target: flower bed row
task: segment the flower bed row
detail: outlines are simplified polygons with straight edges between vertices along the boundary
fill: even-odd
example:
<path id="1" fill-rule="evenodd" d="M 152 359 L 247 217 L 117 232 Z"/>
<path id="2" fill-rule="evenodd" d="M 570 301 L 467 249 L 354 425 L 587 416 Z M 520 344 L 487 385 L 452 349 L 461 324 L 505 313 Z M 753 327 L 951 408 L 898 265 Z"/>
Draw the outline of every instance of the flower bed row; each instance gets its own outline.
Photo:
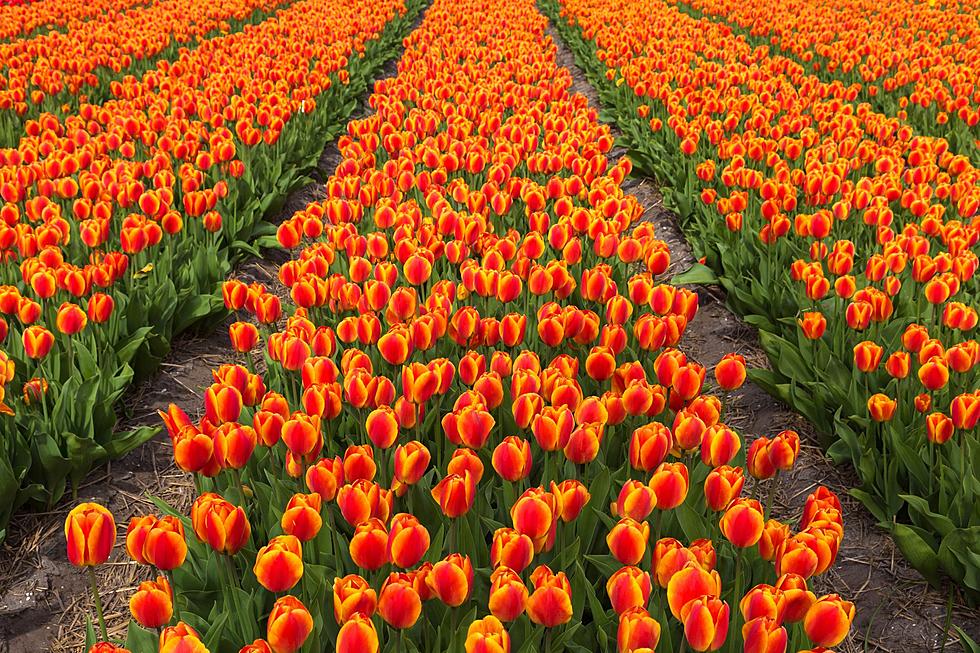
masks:
<path id="1" fill-rule="evenodd" d="M 8 39 L 24 37 L 43 29 L 62 28 L 72 25 L 76 25 L 90 19 L 97 18 L 112 10 L 121 10 L 131 6 L 141 4 L 146 0 L 35 0 L 31 2 L 0 2 L 0 41 Z"/>
<path id="2" fill-rule="evenodd" d="M 762 1 L 736 2 L 729 0 L 680 0 L 676 6 L 695 15 L 728 22 L 759 45 L 775 45 L 810 71 L 830 83 L 836 80 L 859 89 L 859 99 L 870 103 L 879 112 L 908 121 L 922 134 L 945 137 L 957 153 L 967 154 L 975 164 L 979 163 L 980 88 L 975 84 L 980 72 L 980 27 L 975 19 L 979 7 L 975 1 L 946 4 L 926 4 L 905 0 L 888 4 L 887 11 L 873 4 L 847 0 L 824 3 L 799 2 L 783 3 L 774 8 Z"/>
<path id="3" fill-rule="evenodd" d="M 278 271 L 288 301 L 271 289 L 230 279 L 223 287 L 224 303 L 241 317 L 228 331 L 239 357 L 216 369 L 198 421 L 174 405 L 164 416 L 178 466 L 193 475 L 198 495 L 188 516 L 159 502 L 159 513 L 134 518 L 126 530 L 126 553 L 153 573 L 131 599 L 132 622 L 126 643 L 90 643 L 95 651 L 183 650 L 250 653 L 418 651 L 551 651 L 753 650 L 780 651 L 835 646 L 847 636 L 855 607 L 836 595 L 818 597 L 807 587 L 833 564 L 844 533 L 838 498 L 821 487 L 784 523 L 758 500 L 796 460 L 800 438 L 791 430 L 756 439 L 749 448 L 722 420 L 722 399 L 708 391 L 705 368 L 675 348 L 697 311 L 697 295 L 663 280 L 671 255 L 622 186 L 631 163 L 608 158 L 614 140 L 584 96 L 570 93 L 571 74 L 556 64 L 556 47 L 532 1 L 436 0 L 406 44 L 396 77 L 376 83 L 369 116 L 350 122 L 339 143 L 343 159 L 326 184 L 326 196 L 278 227 L 278 241 L 297 254 Z M 81 504 L 65 522 L 69 557 L 76 565 L 97 566 L 110 555 L 117 530 L 110 514 L 96 504 Z M 715 366 L 712 385 L 733 390 L 745 380 L 744 360 L 731 354 Z"/>
<path id="4" fill-rule="evenodd" d="M 977 425 L 980 409 L 977 372 L 980 349 L 972 337 L 977 323 L 980 172 L 941 139 L 919 136 L 898 120 L 852 104 L 853 92 L 840 83 L 824 84 L 790 60 L 753 47 L 726 26 L 695 19 L 659 0 L 635 3 L 568 0 L 561 3 L 561 27 L 608 104 L 641 166 L 669 184 L 667 199 L 682 218 L 687 235 L 723 284 L 734 307 L 758 328 L 775 370 L 752 372 L 755 380 L 808 416 L 825 434 L 832 457 L 853 462 L 864 485 L 854 492 L 891 533 L 910 561 L 932 580 L 943 570 L 970 592 L 980 591 L 980 527 Z"/>
<path id="5" fill-rule="evenodd" d="M 305 0 L 242 32 L 206 41 L 181 55 L 172 66 L 123 83 L 120 99 L 99 106 L 83 105 L 79 114 L 46 122 L 38 133 L 23 137 L 17 149 L 0 150 L 0 246 L 3 250 L 0 335 L 5 337 L 2 386 L 7 399 L 0 422 L 0 529 L 19 505 L 50 505 L 84 476 L 93 465 L 123 454 L 151 435 L 155 428 L 116 434 L 114 405 L 132 379 L 150 372 L 167 352 L 172 335 L 224 312 L 211 294 L 238 256 L 255 251 L 249 243 L 273 227 L 262 220 L 317 162 L 326 138 L 332 137 L 412 19 L 401 1 L 379 0 L 350 7 Z"/>
<path id="6" fill-rule="evenodd" d="M 97 105 L 119 95 L 123 75 L 141 78 L 149 70 L 167 72 L 169 59 L 175 58 L 182 48 L 210 37 L 241 30 L 244 25 L 262 22 L 286 0 L 223 0 L 219 3 L 200 0 L 158 0 L 149 4 L 81 23 L 63 33 L 56 31 L 0 44 L 0 146 L 14 146 L 25 132 L 37 132 L 43 124 L 77 112 L 81 103 Z"/>

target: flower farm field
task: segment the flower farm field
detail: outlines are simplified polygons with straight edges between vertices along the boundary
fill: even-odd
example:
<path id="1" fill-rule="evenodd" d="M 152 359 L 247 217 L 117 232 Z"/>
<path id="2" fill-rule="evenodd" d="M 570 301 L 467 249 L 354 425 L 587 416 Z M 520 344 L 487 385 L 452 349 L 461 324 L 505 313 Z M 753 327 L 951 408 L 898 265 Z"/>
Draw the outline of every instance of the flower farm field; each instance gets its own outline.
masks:
<path id="1" fill-rule="evenodd" d="M 0 0 L 0 653 L 384 653 L 980 651 L 980 125 L 980 4 L 974 0 L 739 0 Z"/>

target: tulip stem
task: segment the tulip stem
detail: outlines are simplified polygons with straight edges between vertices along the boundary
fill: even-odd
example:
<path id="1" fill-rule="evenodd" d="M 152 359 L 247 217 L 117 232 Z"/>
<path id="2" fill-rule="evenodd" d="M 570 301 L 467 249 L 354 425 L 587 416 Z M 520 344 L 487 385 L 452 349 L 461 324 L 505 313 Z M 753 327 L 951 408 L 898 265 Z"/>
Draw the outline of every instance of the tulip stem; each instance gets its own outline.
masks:
<path id="1" fill-rule="evenodd" d="M 98 620 L 99 624 L 102 641 L 108 641 L 108 637 L 101 597 L 98 589 L 98 585 L 94 567 L 88 566 L 87 568 Z"/>
<path id="2" fill-rule="evenodd" d="M 544 649 L 545 653 L 551 653 L 552 649 L 552 639 L 553 629 L 547 627 L 544 642 Z"/>
<path id="3" fill-rule="evenodd" d="M 177 622 L 182 621 L 181 615 L 179 607 L 177 587 L 174 581 L 172 569 L 171 571 L 165 571 L 164 573 L 170 585 L 172 596 L 172 600 L 175 618 Z"/>
<path id="4" fill-rule="evenodd" d="M 772 518 L 777 486 L 778 484 L 778 475 L 773 477 L 769 484 L 767 503 L 764 507 L 764 513 L 770 518 Z"/>

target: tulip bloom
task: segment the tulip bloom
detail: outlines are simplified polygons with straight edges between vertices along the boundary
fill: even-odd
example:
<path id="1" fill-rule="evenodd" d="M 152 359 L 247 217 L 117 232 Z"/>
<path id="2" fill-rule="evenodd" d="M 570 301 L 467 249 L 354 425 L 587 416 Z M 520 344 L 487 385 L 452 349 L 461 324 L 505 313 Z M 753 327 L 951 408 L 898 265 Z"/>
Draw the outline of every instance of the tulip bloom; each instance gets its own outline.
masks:
<path id="1" fill-rule="evenodd" d="M 673 436 L 669 428 L 658 422 L 653 422 L 645 426 L 635 429 L 631 437 L 628 456 L 631 466 L 635 469 L 650 472 L 664 462 L 667 454 L 673 446 Z"/>
<path id="2" fill-rule="evenodd" d="M 679 462 L 675 463 L 662 463 L 654 473 L 650 480 L 649 485 L 656 497 L 656 508 L 662 510 L 669 510 L 675 508 L 683 503 L 687 495 L 689 487 L 689 481 L 688 470 L 684 463 Z"/>
<path id="3" fill-rule="evenodd" d="M 466 472 L 463 477 L 452 473 L 443 478 L 431 491 L 432 497 L 439 505 L 444 515 L 450 518 L 456 518 L 466 514 L 472 506 L 475 499 L 476 482 L 470 473 Z"/>
<path id="4" fill-rule="evenodd" d="M 457 607 L 463 603 L 469 598 L 472 588 L 474 571 L 469 557 L 454 552 L 446 558 L 436 563 L 426 580 L 430 588 L 439 599 L 449 607 Z"/>
<path id="5" fill-rule="evenodd" d="M 233 505 L 215 493 L 205 493 L 195 500 L 191 510 L 191 521 L 195 534 L 200 541 L 208 543 L 216 552 L 231 555 L 238 553 L 249 540 L 251 533 L 250 524 L 243 509 Z"/>
<path id="6" fill-rule="evenodd" d="M 636 565 L 643 559 L 650 534 L 650 527 L 646 521 L 638 522 L 629 518 L 622 518 L 610 531 L 606 539 L 607 545 L 612 555 L 621 563 L 625 565 Z"/>
<path id="7" fill-rule="evenodd" d="M 173 615 L 173 599 L 169 583 L 164 577 L 158 576 L 155 581 L 145 581 L 140 584 L 130 600 L 129 604 L 131 613 L 134 620 L 145 628 L 154 629 L 164 626 L 169 623 Z"/>
<path id="8" fill-rule="evenodd" d="M 667 596 L 670 609 L 675 618 L 681 619 L 681 610 L 688 602 L 701 597 L 719 597 L 721 593 L 721 580 L 717 571 L 706 571 L 697 562 L 689 562 L 681 569 L 672 575 L 667 585 Z"/>
<path id="9" fill-rule="evenodd" d="M 313 630 L 313 618 L 301 601 L 292 595 L 286 595 L 278 599 L 274 604 L 267 623 L 267 641 L 275 653 L 294 653 L 300 649 Z"/>
<path id="10" fill-rule="evenodd" d="M 731 353 L 725 355 L 718 364 L 715 369 L 715 377 L 720 387 L 726 390 L 733 390 L 739 388 L 744 382 L 746 377 L 745 360 L 740 354 Z"/>
<path id="11" fill-rule="evenodd" d="M 174 626 L 164 628 L 160 635 L 159 642 L 159 653 L 208 653 L 197 632 L 183 622 L 179 622 Z"/>
<path id="12" fill-rule="evenodd" d="M 786 629 L 780 625 L 778 621 L 772 618 L 763 616 L 749 620 L 741 627 L 745 653 L 785 653 L 788 637 Z"/>
<path id="13" fill-rule="evenodd" d="M 745 482 L 742 467 L 733 468 L 725 465 L 710 471 L 704 483 L 704 492 L 706 503 L 709 509 L 716 512 L 723 510 L 735 499 L 740 495 Z"/>
<path id="14" fill-rule="evenodd" d="M 187 556 L 187 546 L 182 522 L 175 516 L 167 515 L 156 521 L 148 530 L 144 544 L 143 557 L 150 564 L 155 566 L 162 571 L 169 571 L 181 566 Z"/>
<path id="15" fill-rule="evenodd" d="M 809 609 L 804 619 L 804 630 L 808 638 L 818 646 L 831 647 L 837 646 L 848 634 L 855 615 L 855 608 L 852 602 L 843 601 L 836 593 L 819 598 Z"/>
<path id="16" fill-rule="evenodd" d="M 877 422 L 886 422 L 891 420 L 897 407 L 897 401 L 881 393 L 877 393 L 868 398 L 867 405 L 869 414 L 872 419 Z"/>
<path id="17" fill-rule="evenodd" d="M 716 651 L 724 644 L 728 633 L 730 608 L 727 603 L 711 596 L 703 595 L 686 602 L 681 611 L 679 618 L 684 625 L 684 635 L 689 646 L 696 651 Z"/>
<path id="18" fill-rule="evenodd" d="M 652 584 L 649 574 L 636 567 L 627 566 L 620 569 L 609 578 L 606 585 L 607 593 L 614 611 L 619 614 L 633 608 L 642 607 L 647 604 L 652 588 Z"/>
<path id="19" fill-rule="evenodd" d="M 358 524 L 350 541 L 349 550 L 352 560 L 359 568 L 371 571 L 378 569 L 388 562 L 387 548 L 388 542 L 388 533 L 382 521 L 372 518 Z"/>
<path id="20" fill-rule="evenodd" d="M 659 642 L 661 633 L 661 625 L 649 614 L 645 608 L 637 607 L 620 613 L 617 634 L 617 647 L 618 653 L 629 653 L 646 649 L 651 651 L 655 650 Z"/>
<path id="21" fill-rule="evenodd" d="M 526 587 L 517 572 L 507 567 L 500 566 L 496 568 L 491 575 L 491 584 L 489 596 L 489 609 L 492 615 L 505 622 L 516 620 L 524 612 L 529 593 Z"/>
<path id="22" fill-rule="evenodd" d="M 365 579 L 358 575 L 354 574 L 341 578 L 335 578 L 333 586 L 333 597 L 334 615 L 338 624 L 343 624 L 359 614 L 369 618 L 373 615 L 377 606 L 377 595 Z"/>
<path id="23" fill-rule="evenodd" d="M 494 533 L 490 553 L 491 565 L 495 568 L 499 566 L 507 567 L 519 574 L 531 563 L 534 553 L 534 545 L 532 540 L 528 535 L 520 533 L 513 528 L 498 528 Z"/>
<path id="24" fill-rule="evenodd" d="M 526 608 L 528 615 L 533 623 L 550 628 L 569 622 L 572 616 L 571 591 L 571 586 L 563 571 L 555 575 L 547 566 L 541 565 L 532 574 L 531 579 L 535 588 L 527 600 Z"/>
<path id="25" fill-rule="evenodd" d="M 422 606 L 421 599 L 412 581 L 411 577 L 403 573 L 391 573 L 383 584 L 378 601 L 377 609 L 383 620 L 393 628 L 400 629 L 405 629 L 413 627 L 421 614 Z"/>
<path id="26" fill-rule="evenodd" d="M 379 641 L 377 632 L 370 618 L 358 613 L 342 625 L 337 637 L 336 648 L 336 653 L 379 653 Z"/>
<path id="27" fill-rule="evenodd" d="M 297 584 L 303 573 L 303 565 L 300 540 L 293 535 L 283 535 L 274 538 L 265 546 L 258 551 L 255 564 L 253 570 L 260 584 L 269 591 L 275 593 L 287 591 Z"/>
<path id="28" fill-rule="evenodd" d="M 639 481 L 632 480 L 625 483 L 618 496 L 617 502 L 612 507 L 613 516 L 628 517 L 637 521 L 644 521 L 657 505 L 658 497 L 650 486 Z"/>
<path id="29" fill-rule="evenodd" d="M 23 333 L 23 344 L 26 355 L 32 359 L 41 359 L 47 356 L 54 344 L 55 339 L 52 333 L 42 326 L 37 325 L 33 325 L 26 328 Z"/>
<path id="30" fill-rule="evenodd" d="M 561 504 L 559 498 L 551 492 L 546 492 L 541 488 L 530 488 L 516 500 L 510 512 L 514 528 L 517 532 L 529 536 L 534 543 L 535 554 L 550 548 L 554 540 L 558 520 L 560 516 Z"/>
<path id="31" fill-rule="evenodd" d="M 723 534 L 734 546 L 741 548 L 754 546 L 762 536 L 765 522 L 762 506 L 758 501 L 753 499 L 739 498 L 732 502 L 720 520 L 720 527 Z"/>
<path id="32" fill-rule="evenodd" d="M 488 616 L 471 623 L 467 631 L 467 635 L 464 645 L 465 653 L 510 653 L 510 638 L 499 619 L 493 616 Z"/>
<path id="33" fill-rule="evenodd" d="M 75 507 L 67 516 L 64 529 L 67 543 L 67 553 L 69 561 L 76 566 L 96 566 L 106 562 L 114 546 L 116 535 L 116 527 L 112 514 L 104 507 L 96 503 L 82 503 Z"/>
<path id="34" fill-rule="evenodd" d="M 427 470 L 431 460 L 430 452 L 423 444 L 417 441 L 412 441 L 396 447 L 394 459 L 394 475 L 397 480 L 407 485 L 413 485 L 419 482 Z"/>
<path id="35" fill-rule="evenodd" d="M 556 485 L 553 481 L 550 488 L 553 495 L 559 498 L 561 520 L 565 523 L 569 523 L 575 520 L 591 499 L 591 495 L 583 483 L 574 479 L 567 479 Z"/>
<path id="36" fill-rule="evenodd" d="M 532 465 L 532 458 L 530 446 L 527 440 L 514 436 L 507 436 L 494 450 L 492 456 L 492 464 L 495 470 L 502 479 L 512 483 L 527 477 L 530 473 Z"/>
<path id="37" fill-rule="evenodd" d="M 428 531 L 418 520 L 415 516 L 405 513 L 399 513 L 392 518 L 386 546 L 388 560 L 397 567 L 406 568 L 414 567 L 426 553 L 429 547 L 430 539 Z"/>

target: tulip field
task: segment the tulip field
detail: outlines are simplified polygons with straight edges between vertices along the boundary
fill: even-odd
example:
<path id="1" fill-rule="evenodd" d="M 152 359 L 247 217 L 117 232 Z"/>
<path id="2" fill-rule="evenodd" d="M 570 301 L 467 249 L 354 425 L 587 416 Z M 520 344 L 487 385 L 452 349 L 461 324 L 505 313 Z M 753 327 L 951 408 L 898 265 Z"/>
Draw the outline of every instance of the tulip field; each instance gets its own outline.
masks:
<path id="1" fill-rule="evenodd" d="M 878 3 L 849 0 L 434 0 L 35 0 L 0 3 L 0 484 L 0 643 L 1 653 L 50 649 L 97 653 L 386 653 L 980 651 L 980 346 L 975 339 L 980 305 L 980 5 L 974 0 Z M 59 640 L 22 638 L 4 619 L 27 556 L 66 567 L 57 581 L 76 595 L 70 605 L 34 617 L 61 627 Z M 158 446 L 168 459 L 140 495 L 113 485 L 118 462 Z M 868 600 L 869 582 L 897 568 L 926 619 L 900 621 L 899 583 Z M 173 380 L 145 421 L 133 414 L 164 373 Z M 206 374 L 180 376 L 190 337 L 208 344 L 193 355 Z"/>

